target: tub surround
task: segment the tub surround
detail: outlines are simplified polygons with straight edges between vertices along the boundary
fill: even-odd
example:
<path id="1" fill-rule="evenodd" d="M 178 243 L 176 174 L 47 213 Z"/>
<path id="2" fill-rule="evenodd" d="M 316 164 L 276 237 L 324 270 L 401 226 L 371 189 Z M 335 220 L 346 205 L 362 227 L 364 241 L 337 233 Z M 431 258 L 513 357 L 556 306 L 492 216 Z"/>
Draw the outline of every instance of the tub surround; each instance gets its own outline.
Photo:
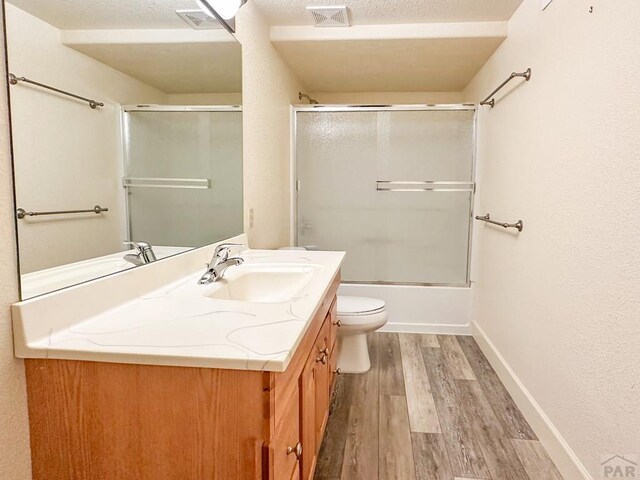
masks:
<path id="1" fill-rule="evenodd" d="M 396 285 L 362 284 L 353 284 L 345 283 L 340 286 L 339 295 L 358 296 L 377 298 L 385 302 L 389 316 L 388 322 L 381 331 L 390 332 L 465 335 L 470 334 L 471 306 L 473 287 L 463 287 Z"/>
<path id="2" fill-rule="evenodd" d="M 239 254 L 246 260 L 243 266 L 230 268 L 225 275 L 228 280 L 208 285 L 198 285 L 197 281 L 211 257 L 215 244 L 147 266 L 59 291 L 12 305 L 16 355 L 21 358 L 42 358 L 138 364 L 284 372 L 340 268 L 344 256 L 343 252 L 315 252 L 244 250 Z M 245 269 L 267 273 L 281 270 L 302 272 L 299 287 L 286 301 L 253 303 L 224 299 L 223 289 Z M 228 240 L 235 243 L 247 243 L 243 235 Z"/>

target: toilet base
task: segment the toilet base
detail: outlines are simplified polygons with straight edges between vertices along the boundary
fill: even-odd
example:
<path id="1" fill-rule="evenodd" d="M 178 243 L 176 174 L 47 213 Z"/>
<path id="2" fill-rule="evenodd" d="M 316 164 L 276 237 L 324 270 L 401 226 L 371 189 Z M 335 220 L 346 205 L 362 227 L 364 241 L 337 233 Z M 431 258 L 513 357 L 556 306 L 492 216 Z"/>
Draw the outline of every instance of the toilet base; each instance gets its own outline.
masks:
<path id="1" fill-rule="evenodd" d="M 350 335 L 340 336 L 337 340 L 337 365 L 342 373 L 366 373 L 371 367 L 367 341 L 367 333 L 361 333 Z"/>

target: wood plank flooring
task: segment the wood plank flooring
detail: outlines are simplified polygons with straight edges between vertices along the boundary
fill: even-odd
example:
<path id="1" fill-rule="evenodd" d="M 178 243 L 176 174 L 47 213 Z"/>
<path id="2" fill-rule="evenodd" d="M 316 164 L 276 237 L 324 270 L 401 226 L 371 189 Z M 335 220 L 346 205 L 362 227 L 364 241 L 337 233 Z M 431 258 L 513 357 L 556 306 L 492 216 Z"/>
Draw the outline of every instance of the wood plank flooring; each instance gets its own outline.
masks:
<path id="1" fill-rule="evenodd" d="M 327 428 L 316 467 L 315 480 L 562 480 L 561 476 L 472 337 L 432 335 L 376 333 L 370 336 L 369 344 L 372 367 L 368 373 L 361 375 L 340 375 L 334 394 Z"/>

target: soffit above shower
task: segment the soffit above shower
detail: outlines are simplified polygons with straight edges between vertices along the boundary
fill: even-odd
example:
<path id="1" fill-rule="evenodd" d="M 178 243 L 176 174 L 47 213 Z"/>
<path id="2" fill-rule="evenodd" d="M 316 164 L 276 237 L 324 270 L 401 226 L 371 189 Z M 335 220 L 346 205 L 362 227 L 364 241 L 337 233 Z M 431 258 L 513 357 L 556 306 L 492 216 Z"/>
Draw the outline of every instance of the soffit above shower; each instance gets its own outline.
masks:
<path id="1" fill-rule="evenodd" d="M 307 90 L 319 92 L 387 92 L 428 91 L 457 92 L 462 91 L 507 36 L 508 21 L 523 0 L 360 0 L 348 0 L 344 2 L 333 0 L 252 0 L 262 11 L 271 25 L 271 41 Z M 351 24 L 350 28 L 315 28 L 313 17 L 308 14 L 307 6 L 334 6 L 341 4 L 347 7 Z"/>
<path id="2" fill-rule="evenodd" d="M 194 30 L 177 14 L 175 10 L 194 10 L 195 0 L 138 0 L 134 1 L 112 0 L 7 0 L 7 17 L 14 11 L 22 10 L 51 26 L 59 30 L 61 44 L 84 54 L 167 94 L 208 93 L 239 93 L 242 89 L 240 44 L 224 29 Z"/>
<path id="3" fill-rule="evenodd" d="M 480 23 L 452 23 L 397 25 L 365 25 L 333 29 L 320 29 L 312 27 L 297 27 L 275 26 L 271 28 L 271 42 L 308 91 L 320 92 L 402 92 L 415 91 L 458 92 L 463 90 L 507 36 L 507 22 L 484 22 Z"/>
<path id="4" fill-rule="evenodd" d="M 241 64 L 241 57 L 238 53 L 239 45 L 225 30 L 198 30 L 173 30 L 169 36 L 166 30 L 62 30 L 61 35 L 62 44 L 87 55 L 102 63 L 133 77 L 168 94 L 199 93 L 207 92 L 226 93 L 234 93 L 242 91 Z M 167 38 L 171 38 L 171 43 L 167 43 Z M 212 58 L 216 61 L 207 61 Z"/>

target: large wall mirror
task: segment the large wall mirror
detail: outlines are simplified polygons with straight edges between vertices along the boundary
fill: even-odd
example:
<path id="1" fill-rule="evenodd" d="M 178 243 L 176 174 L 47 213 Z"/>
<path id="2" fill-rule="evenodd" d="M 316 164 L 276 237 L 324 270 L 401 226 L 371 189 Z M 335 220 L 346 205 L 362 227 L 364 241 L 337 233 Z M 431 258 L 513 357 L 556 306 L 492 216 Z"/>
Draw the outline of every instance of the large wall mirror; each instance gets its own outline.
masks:
<path id="1" fill-rule="evenodd" d="M 196 0 L 6 0 L 6 30 L 18 230 L 19 260 L 23 300 L 35 296 L 134 267 L 239 234 L 243 231 L 242 181 L 242 98 L 241 45 L 216 19 L 199 10 Z"/>

